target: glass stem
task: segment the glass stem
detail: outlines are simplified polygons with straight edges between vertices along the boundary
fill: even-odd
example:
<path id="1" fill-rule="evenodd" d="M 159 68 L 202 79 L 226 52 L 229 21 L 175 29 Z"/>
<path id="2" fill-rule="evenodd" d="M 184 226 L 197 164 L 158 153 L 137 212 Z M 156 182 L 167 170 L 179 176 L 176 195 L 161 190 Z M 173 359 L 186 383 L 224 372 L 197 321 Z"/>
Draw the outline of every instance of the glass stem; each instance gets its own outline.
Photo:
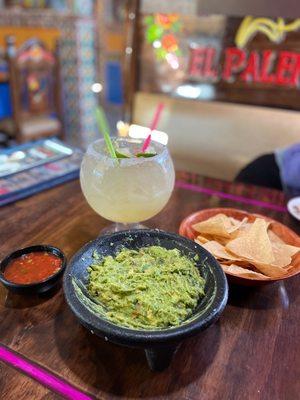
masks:
<path id="1" fill-rule="evenodd" d="M 99 236 L 106 235 L 104 234 L 109 234 L 126 230 L 143 229 L 147 229 L 147 227 L 139 223 L 131 223 L 127 224 L 119 223 L 114 223 L 106 227 L 100 232 Z"/>
<path id="2" fill-rule="evenodd" d="M 147 228 L 139 223 L 127 223 L 129 224 L 121 223 L 116 223 L 116 231 L 129 230 L 136 229 L 140 229 Z"/>

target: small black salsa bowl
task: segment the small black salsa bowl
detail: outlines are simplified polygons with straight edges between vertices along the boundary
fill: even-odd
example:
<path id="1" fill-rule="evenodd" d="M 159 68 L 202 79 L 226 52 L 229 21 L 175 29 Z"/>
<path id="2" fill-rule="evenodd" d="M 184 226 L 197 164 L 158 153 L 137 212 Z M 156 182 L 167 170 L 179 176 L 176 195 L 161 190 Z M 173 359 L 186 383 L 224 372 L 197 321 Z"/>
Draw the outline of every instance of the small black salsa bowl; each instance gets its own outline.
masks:
<path id="1" fill-rule="evenodd" d="M 183 339 L 196 334 L 203 330 L 217 320 L 225 307 L 228 296 L 228 285 L 224 272 L 214 257 L 202 247 L 196 243 L 179 235 L 153 229 L 123 231 L 100 237 L 88 243 L 74 255 L 69 264 L 65 273 L 63 286 L 66 300 L 69 306 L 80 322 L 84 326 L 93 333 L 117 344 L 133 347 L 139 347 L 145 350 L 149 366 L 153 370 L 160 371 L 166 368 L 170 363 L 174 353 Z M 179 326 L 164 329 L 142 330 L 133 329 L 114 324 L 95 312 L 89 305 L 85 298 L 78 296 L 78 286 L 89 300 L 86 288 L 88 280 L 88 267 L 92 264 L 94 250 L 100 257 L 113 256 L 123 248 L 136 249 L 153 245 L 158 245 L 168 249 L 177 248 L 183 255 L 193 258 L 197 255 L 198 259 L 195 264 L 205 279 L 205 296 L 201 298 L 192 316 L 185 321 Z"/>
<path id="2" fill-rule="evenodd" d="M 12 292 L 20 294 L 37 294 L 44 293 L 53 288 L 57 284 L 59 280 L 62 276 L 66 267 L 67 261 L 65 256 L 63 252 L 59 249 L 55 247 L 48 245 L 36 245 L 17 250 L 13 252 L 2 260 L 0 264 L 0 281 L 6 288 Z M 12 282 L 8 280 L 4 277 L 4 273 L 5 269 L 11 261 L 20 257 L 25 254 L 31 253 L 34 252 L 46 252 L 54 255 L 61 259 L 62 262 L 60 270 L 44 280 L 33 283 L 27 284 L 21 284 Z"/>

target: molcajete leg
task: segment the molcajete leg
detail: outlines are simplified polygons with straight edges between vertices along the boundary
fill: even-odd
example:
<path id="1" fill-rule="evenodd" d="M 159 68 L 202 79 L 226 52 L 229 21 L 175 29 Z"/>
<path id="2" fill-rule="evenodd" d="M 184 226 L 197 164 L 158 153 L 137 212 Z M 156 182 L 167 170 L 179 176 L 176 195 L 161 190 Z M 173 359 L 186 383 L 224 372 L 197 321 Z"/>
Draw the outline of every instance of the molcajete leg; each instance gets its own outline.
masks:
<path id="1" fill-rule="evenodd" d="M 177 350 L 179 346 L 179 344 L 171 344 L 173 345 L 169 345 L 156 347 L 145 349 L 145 352 L 148 364 L 151 370 L 159 372 L 162 371 L 167 368 L 170 364 L 174 355 Z"/>

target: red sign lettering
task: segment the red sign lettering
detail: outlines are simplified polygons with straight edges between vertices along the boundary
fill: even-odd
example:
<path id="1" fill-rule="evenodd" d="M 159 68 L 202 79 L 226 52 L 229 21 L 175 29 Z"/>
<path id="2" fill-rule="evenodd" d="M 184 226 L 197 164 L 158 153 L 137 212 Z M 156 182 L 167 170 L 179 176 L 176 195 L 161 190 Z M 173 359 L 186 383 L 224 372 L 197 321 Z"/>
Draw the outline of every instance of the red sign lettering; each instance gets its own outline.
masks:
<path id="1" fill-rule="evenodd" d="M 216 67 L 218 61 L 217 50 L 212 47 L 201 47 L 191 49 L 191 55 L 189 69 L 190 76 L 197 77 L 206 81 L 215 82 L 219 77 L 228 82 L 232 82 L 236 79 L 248 83 L 258 83 L 298 87 L 300 75 L 300 53 L 285 51 L 276 52 L 271 50 L 265 50 L 261 52 L 256 51 L 252 51 L 248 54 L 243 50 L 238 48 L 232 47 L 225 49 L 223 70 L 219 73 Z"/>
<path id="2" fill-rule="evenodd" d="M 271 74 L 271 72 L 275 56 L 274 52 L 270 50 L 265 50 L 262 55 L 262 59 L 261 74 L 260 81 L 263 83 L 272 83 L 276 80 L 275 74 Z"/>
<path id="3" fill-rule="evenodd" d="M 297 60 L 295 68 L 293 74 L 292 72 L 291 80 L 292 84 L 297 87 L 298 85 L 299 87 L 300 73 L 300 54 L 297 54 Z"/>
<path id="4" fill-rule="evenodd" d="M 278 61 L 277 70 L 276 76 L 277 84 L 282 85 L 294 85 L 298 83 L 296 82 L 292 82 L 292 78 L 296 79 L 295 78 L 295 74 L 294 72 L 297 66 L 297 62 L 298 56 L 296 53 L 285 51 L 281 51 L 283 52 L 280 52 Z"/>
<path id="5" fill-rule="evenodd" d="M 214 62 L 216 55 L 216 49 L 209 47 L 208 46 L 207 50 L 204 68 L 204 75 L 206 78 L 210 78 L 214 79 L 216 78 L 218 74 L 216 70 L 214 68 Z"/>
<path id="6" fill-rule="evenodd" d="M 189 68 L 189 72 L 190 76 L 194 76 L 201 77 L 207 79 L 215 79 L 218 74 L 214 68 L 214 64 L 216 53 L 215 48 L 209 47 L 203 47 L 205 48 L 199 47 L 201 48 L 191 48 L 191 59 Z"/>
<path id="7" fill-rule="evenodd" d="M 243 68 L 245 64 L 246 55 L 245 51 L 237 48 L 232 47 L 234 48 L 227 48 L 225 51 L 225 59 L 223 71 L 223 79 L 227 81 L 232 81 L 233 79 L 233 74 L 241 71 Z"/>
<path id="8" fill-rule="evenodd" d="M 243 72 L 241 73 L 240 78 L 242 81 L 249 82 L 258 82 L 259 80 L 259 57 L 257 52 L 253 51 L 254 52 L 251 52 L 249 57 L 248 60 L 247 65 Z"/>
<path id="9" fill-rule="evenodd" d="M 203 72 L 204 64 L 206 53 L 206 48 L 198 47 L 200 48 L 191 48 L 191 55 L 189 69 L 188 71 L 190 76 L 195 76 L 200 77 L 198 76 L 203 76 Z"/>

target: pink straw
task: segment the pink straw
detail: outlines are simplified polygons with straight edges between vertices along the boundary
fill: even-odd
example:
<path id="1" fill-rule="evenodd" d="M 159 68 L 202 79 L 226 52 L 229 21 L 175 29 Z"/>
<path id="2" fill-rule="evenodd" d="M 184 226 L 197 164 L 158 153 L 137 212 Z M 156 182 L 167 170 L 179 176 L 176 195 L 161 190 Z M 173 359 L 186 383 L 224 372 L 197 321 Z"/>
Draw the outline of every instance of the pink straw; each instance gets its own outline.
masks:
<path id="1" fill-rule="evenodd" d="M 64 398 L 74 400 L 91 400 L 91 397 L 87 395 L 83 392 L 79 390 L 75 387 L 41 367 L 33 363 L 2 345 L 0 345 L 0 360 L 21 371 L 25 374 L 29 376 L 45 386 L 51 389 L 55 392 L 63 396 Z"/>
<path id="2" fill-rule="evenodd" d="M 153 119 L 150 126 L 150 133 L 145 140 L 142 147 L 142 152 L 145 152 L 149 146 L 151 141 L 151 134 L 156 128 L 158 124 L 161 113 L 164 108 L 164 103 L 159 103 L 157 106 Z"/>

